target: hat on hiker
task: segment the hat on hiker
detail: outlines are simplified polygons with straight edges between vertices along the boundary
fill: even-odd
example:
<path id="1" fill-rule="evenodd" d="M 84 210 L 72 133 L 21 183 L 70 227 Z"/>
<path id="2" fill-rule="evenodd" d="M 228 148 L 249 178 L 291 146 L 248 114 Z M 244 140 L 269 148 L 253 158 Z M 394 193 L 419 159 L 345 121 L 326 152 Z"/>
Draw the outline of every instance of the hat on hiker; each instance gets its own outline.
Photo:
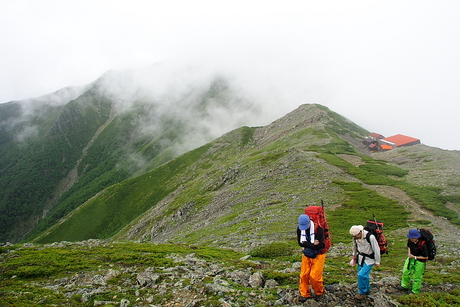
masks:
<path id="1" fill-rule="evenodd" d="M 407 237 L 413 239 L 417 239 L 421 237 L 421 235 L 417 229 L 410 229 L 408 235 L 407 233 Z"/>
<path id="2" fill-rule="evenodd" d="M 350 233 L 352 236 L 356 236 L 365 228 L 361 225 L 353 225 L 350 229 Z"/>
<path id="3" fill-rule="evenodd" d="M 310 224 L 310 220 L 309 216 L 305 214 L 301 214 L 298 219 L 298 226 L 300 230 L 305 230 L 309 228 Z"/>

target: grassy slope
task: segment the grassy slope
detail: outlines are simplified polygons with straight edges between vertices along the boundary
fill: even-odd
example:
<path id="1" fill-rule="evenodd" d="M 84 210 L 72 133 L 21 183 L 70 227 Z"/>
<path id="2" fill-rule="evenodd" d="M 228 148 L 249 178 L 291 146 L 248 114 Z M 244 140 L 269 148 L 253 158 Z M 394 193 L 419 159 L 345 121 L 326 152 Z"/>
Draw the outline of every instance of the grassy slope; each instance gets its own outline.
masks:
<path id="1" fill-rule="evenodd" d="M 155 207 L 157 203 L 180 186 L 182 190 L 169 203 L 160 216 L 153 217 L 149 226 L 161 225 L 160 219 L 168 221 L 163 227 L 158 227 L 157 234 L 177 232 L 176 236 L 187 242 L 209 243 L 218 240 L 228 240 L 229 244 L 241 244 L 242 239 L 247 241 L 262 235 L 268 241 L 275 239 L 288 239 L 291 235 L 290 226 L 306 204 L 315 204 L 324 198 L 327 205 L 343 204 L 337 216 L 351 215 L 357 223 L 370 217 L 373 210 L 372 200 L 376 199 L 376 206 L 384 200 L 370 190 L 356 186 L 352 194 L 348 182 L 356 180 L 339 169 L 316 157 L 318 151 L 330 152 L 330 147 L 337 151 L 350 152 L 350 146 L 329 129 L 324 130 L 313 128 L 309 125 L 286 133 L 283 128 L 268 127 L 270 135 L 286 135 L 262 146 L 255 146 L 254 134 L 264 129 L 242 128 L 226 135 L 202 148 L 192 151 L 142 176 L 122 182 L 107 189 L 78 209 L 66 220 L 39 238 L 36 242 L 48 242 L 64 240 L 81 240 L 91 238 L 108 238 L 149 209 Z M 379 216 L 386 218 L 385 211 L 401 210 L 399 204 L 386 200 L 388 204 L 385 209 L 379 208 Z M 174 215 L 187 204 L 191 204 L 188 220 L 184 221 Z M 395 220 L 394 227 L 403 227 L 404 214 L 400 214 L 402 220 Z M 353 204 L 359 198 L 364 199 L 367 205 L 359 207 Z M 343 125 L 337 119 L 332 122 L 349 132 L 356 133 Z M 346 229 L 341 229 L 343 223 L 337 222 L 337 233 L 346 233 Z M 324 117 L 326 113 L 313 109 L 307 112 L 316 112 Z M 335 219 L 331 209 L 332 224 Z"/>
<path id="2" fill-rule="evenodd" d="M 318 204 L 322 198 L 325 202 L 335 243 L 348 241 L 348 227 L 353 224 L 361 224 L 374 215 L 385 222 L 388 231 L 405 227 L 408 214 L 400 203 L 386 198 L 367 188 L 361 184 L 396 186 L 410 193 L 417 193 L 418 200 L 428 208 L 432 207 L 437 214 L 449 217 L 450 212 L 443 204 L 443 199 L 435 191 L 410 184 L 403 179 L 407 171 L 359 154 L 349 142 L 343 140 L 339 135 L 362 135 L 366 132 L 338 115 L 315 105 L 307 105 L 266 127 L 258 128 L 243 127 L 225 135 L 211 143 L 181 156 L 146 174 L 115 185 L 105 190 L 82 206 L 63 222 L 35 240 L 36 242 L 71 241 L 93 238 L 105 239 L 117 234 L 115 238 L 134 240 L 151 240 L 155 242 L 178 242 L 222 245 L 242 249 L 275 241 L 292 241 L 292 232 L 297 217 L 306 205 Z M 361 157 L 366 163 L 358 168 L 338 156 L 344 153 Z M 315 119 L 304 123 L 305 116 Z"/>
<path id="3" fill-rule="evenodd" d="M 377 279 L 386 276 L 399 276 L 401 264 L 406 254 L 405 238 L 393 231 L 406 226 L 407 213 L 399 203 L 384 197 L 365 187 L 362 182 L 373 185 L 404 185 L 407 172 L 382 160 L 375 160 L 357 153 L 351 144 L 341 139 L 334 128 L 341 118 L 337 118 L 322 130 L 320 125 L 300 125 L 297 129 L 287 130 L 281 126 L 282 120 L 262 128 L 243 128 L 233 131 L 209 144 L 186 154 L 145 175 L 125 181 L 107 189 L 78 210 L 65 222 L 37 241 L 46 242 L 65 240 L 80 240 L 91 237 L 108 238 L 117 232 L 116 239 L 151 240 L 158 242 L 171 240 L 175 245 L 114 245 L 107 250 L 98 248 L 90 250 L 100 261 L 82 262 L 80 250 L 74 255 L 67 248 L 52 254 L 62 255 L 48 267 L 56 272 L 42 271 L 44 267 L 33 265 L 37 259 L 50 257 L 46 250 L 41 256 L 39 247 L 31 259 L 21 256 L 17 265 L 3 267 L 4 275 L 21 275 L 21 280 L 15 282 L 3 281 L 5 294 L 19 287 L 33 293 L 41 290 L 24 282 L 23 278 L 40 278 L 51 275 L 60 277 L 65 272 L 97 269 L 108 264 L 166 266 L 172 265 L 164 258 L 164 252 L 189 253 L 189 246 L 176 243 L 199 243 L 238 248 L 244 245 L 254 257 L 265 261 L 264 276 L 277 279 L 283 286 L 296 288 L 299 274 L 282 274 L 278 271 L 286 267 L 283 261 L 294 262 L 299 260 L 293 236 L 297 217 L 306 205 L 317 204 L 322 197 L 325 201 L 333 242 L 337 245 L 350 243 L 348 232 L 349 225 L 363 222 L 374 214 L 385 222 L 391 257 L 384 256 L 382 266 L 373 273 Z M 356 282 L 355 271 L 347 265 L 349 258 L 339 253 L 326 261 L 325 284 Z M 430 266 L 425 275 L 424 281 L 430 284 L 449 282 L 458 283 L 458 266 L 443 266 L 455 260 L 448 255 L 441 255 Z M 245 267 L 246 262 L 237 260 L 241 255 L 200 247 L 194 251 L 200 256 L 206 254 L 218 261 L 228 261 L 230 256 L 232 265 Z M 401 297 L 400 301 L 409 306 L 415 306 L 424 300 L 429 304 L 450 299 L 448 293 L 435 296 L 428 293 L 411 297 Z M 361 158 L 366 163 L 358 167 L 339 157 L 343 153 Z M 428 189 L 416 187 L 426 191 L 419 196 L 428 202 L 433 200 Z M 341 134 L 361 133 L 349 128 L 337 131 Z M 52 294 L 45 293 L 58 304 L 63 298 L 53 298 Z M 109 292 L 98 298 L 105 299 L 114 295 Z M 144 253 L 156 253 L 154 257 L 144 257 Z M 85 257 L 94 258 L 86 250 Z M 289 121 L 285 126 L 293 127 Z"/>
<path id="4" fill-rule="evenodd" d="M 182 157 L 162 166 L 147 174 L 114 185 L 106 189 L 77 209 L 64 221 L 55 226 L 44 235 L 35 240 L 38 242 L 49 242 L 65 240 L 74 241 L 82 240 L 90 238 L 107 238 L 114 235 L 118 230 L 147 210 L 149 207 L 153 206 L 177 187 L 177 183 L 169 181 L 182 169 L 187 165 L 193 163 L 210 145 L 202 147 L 183 155 Z"/>
<path id="5" fill-rule="evenodd" d="M 62 107 L 45 105 L 37 108 L 29 117 L 15 127 L 13 131 L 5 130 L 0 132 L 0 139 L 7 136 L 7 141 L 0 140 L 2 162 L 0 164 L 2 171 L 0 198 L 0 241 L 17 241 L 23 234 L 31 229 L 36 221 L 40 219 L 50 200 L 54 197 L 55 189 L 60 181 L 73 167 L 80 155 L 81 151 L 91 138 L 99 126 L 107 120 L 110 110 L 110 103 L 103 98 L 95 96 L 87 92 L 77 100 L 72 101 Z M 36 135 L 19 142 L 15 136 L 22 129 L 36 129 Z M 7 126 L 12 122 L 18 121 L 21 113 L 15 114 L 10 113 L 11 117 L 0 124 Z"/>
<path id="6" fill-rule="evenodd" d="M 160 242 L 211 244 L 236 248 L 246 245 L 246 250 L 251 250 L 251 246 L 260 246 L 250 254 L 265 260 L 299 261 L 293 236 L 297 217 L 305 205 L 317 204 L 320 198 L 324 198 L 334 244 L 349 243 L 348 227 L 353 224 L 362 223 L 373 214 L 385 222 L 391 257 L 384 256 L 382 267 L 375 270 L 374 274 L 378 277 L 389 276 L 399 276 L 401 264 L 406 254 L 405 238 L 392 230 L 407 227 L 406 221 L 408 214 L 398 202 L 381 196 L 360 183 L 405 186 L 406 171 L 385 162 L 360 155 L 349 143 L 341 139 L 330 124 L 328 129 L 321 129 L 316 126 L 301 127 L 288 132 L 284 129 L 276 126 L 279 122 L 264 128 L 242 128 L 234 131 L 205 146 L 184 155 L 145 175 L 125 181 L 104 191 L 73 214 L 71 218 L 37 241 L 46 242 L 84 239 L 73 235 L 81 232 L 88 238 L 97 233 L 97 238 L 108 238 L 126 225 L 114 238 L 119 239 L 145 239 Z M 438 261 L 432 262 L 423 280 L 431 284 L 446 282 L 458 283 L 458 267 L 444 266 L 454 260 L 440 254 Z M 338 255 L 326 261 L 325 278 L 327 284 L 355 281 L 355 272 L 347 266 L 348 257 Z M 290 276 L 273 271 L 279 263 L 275 261 L 271 264 L 272 268 L 264 270 L 264 274 L 285 280 L 283 285 L 297 286 L 297 274 Z M 342 153 L 358 156 L 366 163 L 357 168 L 337 155 Z M 415 187 L 428 192 L 419 195 L 426 202 L 433 201 L 429 189 Z M 99 217 L 92 222 L 78 223 L 94 215 Z M 431 297 L 423 295 L 416 298 L 434 302 Z M 340 134 L 354 132 L 349 129 L 341 129 Z M 142 233 L 136 235 L 134 230 L 143 229 Z M 218 251 L 214 259 L 221 259 Z M 411 300 L 402 299 L 409 305 Z M 144 237 L 152 232 L 153 236 Z"/>
<path id="7" fill-rule="evenodd" d="M 55 190 L 54 197 L 50 202 L 48 208 L 52 208 L 44 218 L 22 241 L 26 242 L 53 225 L 59 220 L 102 190 L 123 180 L 141 175 L 159 166 L 184 152 L 189 148 L 196 148 L 198 142 L 211 139 L 212 132 L 204 122 L 211 121 L 213 109 L 225 108 L 230 116 L 237 113 L 232 110 L 244 106 L 251 110 L 251 104 L 243 99 L 239 99 L 235 97 L 225 80 L 216 80 L 207 88 L 197 89 L 192 91 L 183 97 L 174 97 L 174 103 L 170 103 L 171 107 L 162 106 L 161 102 L 153 101 L 148 98 L 133 101 L 129 109 L 120 110 L 115 101 L 111 114 L 116 116 L 104 125 L 97 135 L 91 134 L 97 137 L 83 156 L 81 150 L 76 150 L 72 153 L 77 156 L 73 163 L 69 163 L 70 167 L 74 166 L 77 158 L 81 158 L 78 169 L 78 177 L 72 182 L 76 182 L 67 190 Z M 89 126 L 99 122 L 93 120 L 94 112 L 81 108 L 69 113 L 68 123 L 78 117 L 87 118 L 86 122 L 75 128 L 71 138 L 76 140 L 83 145 L 87 145 L 88 140 L 80 140 L 81 134 L 79 128 Z M 98 98 L 96 87 L 76 99 L 74 104 L 89 105 Z M 50 125 L 63 126 L 60 122 L 56 123 L 50 118 Z M 181 115 L 177 113 L 175 109 L 182 109 Z M 55 161 L 59 161 L 62 157 L 53 157 Z M 132 215 L 128 214 L 130 220 Z"/>

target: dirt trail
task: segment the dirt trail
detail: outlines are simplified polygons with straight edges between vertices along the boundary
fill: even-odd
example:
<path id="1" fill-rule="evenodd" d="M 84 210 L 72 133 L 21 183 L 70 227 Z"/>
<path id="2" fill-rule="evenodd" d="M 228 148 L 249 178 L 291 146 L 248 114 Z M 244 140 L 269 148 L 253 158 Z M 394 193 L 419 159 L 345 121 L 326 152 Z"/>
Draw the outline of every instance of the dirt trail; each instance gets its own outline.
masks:
<path id="1" fill-rule="evenodd" d="M 433 213 L 423 208 L 403 191 L 398 188 L 390 186 L 373 186 L 367 185 L 366 187 L 374 190 L 383 196 L 399 201 L 405 208 L 405 209 L 411 212 L 409 223 L 416 227 L 422 227 L 415 222 L 421 220 L 427 220 L 431 222 L 434 227 L 428 226 L 436 236 L 436 240 L 441 243 L 460 243 L 460 229 L 449 222 L 446 218 L 433 215 Z"/>
<path id="2" fill-rule="evenodd" d="M 423 225 L 418 225 L 416 221 L 423 220 L 429 220 L 433 226 L 429 225 L 428 228 L 433 231 L 437 242 L 447 244 L 460 244 L 460 228 L 450 223 L 446 218 L 433 215 L 433 213 L 423 208 L 403 191 L 397 187 L 387 186 L 365 185 L 366 187 L 371 189 L 386 197 L 396 200 L 404 206 L 406 210 L 411 212 L 409 219 L 409 224 L 414 227 L 420 228 Z M 339 157 L 356 166 L 357 167 L 365 163 L 359 156 L 353 155 L 340 154 Z M 407 231 L 407 229 L 397 230 L 397 234 L 404 235 L 403 232 Z M 459 212 L 453 205 L 449 204 L 447 206 L 454 211 Z"/>

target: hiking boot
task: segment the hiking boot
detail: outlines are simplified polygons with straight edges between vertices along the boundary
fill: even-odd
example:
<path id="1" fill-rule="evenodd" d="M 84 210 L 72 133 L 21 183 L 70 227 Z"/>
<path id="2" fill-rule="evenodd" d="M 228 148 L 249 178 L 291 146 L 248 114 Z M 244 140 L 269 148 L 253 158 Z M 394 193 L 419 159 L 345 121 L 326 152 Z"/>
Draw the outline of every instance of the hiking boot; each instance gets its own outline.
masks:
<path id="1" fill-rule="evenodd" d="M 300 296 L 299 301 L 302 303 L 306 302 L 307 300 L 311 298 L 312 297 L 306 297 Z"/>
<path id="2" fill-rule="evenodd" d="M 361 300 L 365 298 L 366 296 L 363 294 L 359 294 L 359 293 L 354 297 L 358 300 Z"/>
<path id="3" fill-rule="evenodd" d="M 409 289 L 401 286 L 398 286 L 397 289 L 401 291 L 409 291 Z"/>

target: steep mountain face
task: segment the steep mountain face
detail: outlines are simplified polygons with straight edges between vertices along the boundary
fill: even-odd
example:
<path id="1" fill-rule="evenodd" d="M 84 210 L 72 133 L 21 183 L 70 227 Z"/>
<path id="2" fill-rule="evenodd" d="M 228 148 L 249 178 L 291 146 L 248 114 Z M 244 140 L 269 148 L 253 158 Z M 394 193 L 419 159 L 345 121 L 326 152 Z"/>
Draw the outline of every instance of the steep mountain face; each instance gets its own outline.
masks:
<path id="1" fill-rule="evenodd" d="M 177 240 L 192 243 L 228 244 L 241 248 L 291 236 L 290 228 L 295 217 L 305 205 L 317 204 L 322 198 L 333 215 L 351 209 L 357 218 L 368 219 L 371 208 L 364 209 L 355 204 L 356 194 L 372 200 L 382 197 L 374 186 L 392 186 L 408 194 L 426 208 L 458 225 L 459 196 L 458 153 L 433 149 L 422 145 L 381 154 L 370 154 L 360 142 L 369 132 L 319 104 L 304 105 L 266 126 L 247 127 L 263 114 L 263 106 L 237 87 L 229 78 L 216 74 L 202 74 L 193 69 L 185 73 L 172 72 L 159 64 L 146 69 L 120 72 L 109 72 L 88 86 L 65 89 L 36 99 L 0 104 L 0 242 L 30 241 L 47 242 L 66 240 L 74 241 L 92 238 L 113 238 L 159 242 Z M 395 212 L 403 208 L 402 202 L 396 203 L 386 197 L 380 200 Z M 406 214 L 403 210 L 393 227 L 404 225 Z"/>
<path id="2" fill-rule="evenodd" d="M 372 156 L 362 155 L 366 148 L 361 142 L 368 132 L 339 115 L 320 105 L 312 104 L 302 106 L 267 126 L 257 128 L 243 127 L 230 132 L 204 146 L 188 152 L 140 176 L 126 180 L 104 190 L 88 201 L 35 240 L 40 243 L 60 241 L 79 241 L 92 238 L 143 241 L 159 243 L 170 242 L 192 244 L 208 244 L 246 250 L 272 242 L 291 241 L 297 217 L 305 206 L 318 204 L 324 199 L 336 242 L 345 242 L 349 225 L 360 223 L 375 214 L 385 220 L 388 230 L 396 230 L 407 226 L 408 210 L 405 200 L 393 197 L 397 193 L 403 195 L 410 194 L 427 209 L 447 217 L 458 226 L 458 188 L 450 190 L 454 211 L 445 207 L 446 199 L 440 196 L 436 188 L 424 188 L 405 181 L 410 172 Z M 420 151 L 430 149 L 423 145 L 417 145 Z M 395 155 L 402 155 L 401 151 L 395 151 Z"/>
<path id="3" fill-rule="evenodd" d="M 216 140 L 146 174 L 129 180 L 106 190 L 82 206 L 57 228 L 39 240 L 46 241 L 61 240 L 60 234 L 67 233 L 65 240 L 80 240 L 102 233 L 107 237 L 113 235 L 133 219 L 142 215 L 142 221 L 132 227 L 126 237 L 132 239 L 145 238 L 155 233 L 153 240 L 166 240 L 171 236 L 170 232 L 189 231 L 193 228 L 205 233 L 209 230 L 204 226 L 231 213 L 235 206 L 247 206 L 249 201 L 253 205 L 244 209 L 246 215 L 239 217 L 246 224 L 248 219 L 259 218 L 251 216 L 267 205 L 279 212 L 277 204 L 293 197 L 293 195 L 314 193 L 310 203 L 318 202 L 322 196 L 320 190 L 330 188 L 335 203 L 342 198 L 339 191 L 329 186 L 332 178 L 349 178 L 346 174 L 332 170 L 327 164 L 316 158 L 314 153 L 303 150 L 305 146 L 319 146 L 329 143 L 332 137 L 324 130 L 326 123 L 331 121 L 330 111 L 325 111 L 316 105 L 306 105 L 266 127 L 260 128 L 243 127 L 227 134 Z M 298 160 L 295 164 L 308 166 L 307 170 L 297 169 L 285 165 L 280 168 L 273 168 L 273 163 L 283 163 L 292 159 Z M 273 221 L 282 225 L 292 217 L 290 213 L 284 216 L 273 215 Z M 75 224 L 75 219 L 79 220 L 83 216 L 95 216 L 90 222 L 79 225 Z M 289 205 L 302 207 L 305 203 L 300 199 Z M 313 187 L 305 188 L 306 176 L 311 177 L 308 181 Z M 243 186 L 230 185 L 240 180 Z M 174 221 L 176 217 L 185 223 Z M 281 181 L 282 173 L 286 178 Z M 224 227 L 221 222 L 218 227 Z M 264 214 L 268 222 L 268 215 Z M 210 233 L 216 233 L 213 229 Z"/>
<path id="4" fill-rule="evenodd" d="M 161 242 L 172 240 L 198 243 L 223 242 L 231 246 L 244 246 L 243 241 L 261 243 L 291 237 L 291 231 L 285 225 L 291 225 L 295 215 L 306 205 L 316 204 L 323 198 L 327 204 L 338 205 L 346 198 L 342 190 L 334 181 L 357 181 L 353 177 L 317 157 L 318 153 L 312 150 L 338 143 L 347 150 L 353 151 L 352 146 L 338 137 L 331 127 L 341 127 L 337 131 L 352 138 L 364 137 L 366 131 L 320 105 L 303 105 L 293 112 L 265 127 L 259 128 L 244 127 L 233 131 L 211 142 L 141 176 L 124 181 L 107 189 L 80 207 L 58 225 L 37 239 L 38 243 L 66 240 L 83 240 L 94 237 L 107 238 L 114 236 L 121 239 Z M 263 229 L 271 229 L 261 235 Z"/>
<path id="5" fill-rule="evenodd" d="M 73 100 L 64 105 L 56 105 L 52 103 L 32 104 L 32 111 L 19 102 L 12 102 L 1 106 L 0 113 L 4 114 L 3 109 L 16 110 L 6 115 L 1 122 L 1 168 L 0 217 L 1 240 L 9 239 L 13 241 L 17 240 L 34 225 L 37 220 L 49 209 L 49 204 L 55 197 L 60 180 L 69 172 L 81 156 L 81 151 L 90 140 L 95 130 L 107 120 L 110 110 L 110 102 L 100 97 L 89 98 L 91 92 L 87 92 L 81 96 L 85 101 L 84 105 L 79 100 Z M 88 117 L 85 113 L 92 114 Z"/>
<path id="6" fill-rule="evenodd" d="M 291 240 L 297 217 L 306 205 L 317 205 L 324 200 L 328 209 L 332 209 L 345 201 L 346 197 L 340 187 L 334 184 L 335 181 L 355 181 L 356 179 L 338 168 L 317 157 L 318 153 L 314 148 L 323 148 L 332 142 L 342 142 L 348 146 L 330 127 L 335 126 L 342 128 L 340 132 L 358 141 L 361 136 L 366 135 L 366 131 L 320 105 L 311 104 L 302 106 L 267 126 L 258 128 L 241 128 L 225 135 L 213 142 L 210 148 L 193 164 L 175 177 L 182 178 L 177 188 L 139 218 L 120 231 L 114 238 L 124 240 L 145 240 L 155 242 L 178 242 L 202 244 L 212 244 L 246 250 L 273 242 Z"/>
<path id="7" fill-rule="evenodd" d="M 69 88 L 35 99 L 0 104 L 0 242 L 10 241 L 14 242 L 31 237 L 49 227 L 62 217 L 105 188 L 132 176 L 141 174 L 185 152 L 208 142 L 225 132 L 240 126 L 243 121 L 258 114 L 258 109 L 248 100 L 236 93 L 224 78 L 215 75 L 197 84 L 186 78 L 174 85 L 169 81 L 158 82 L 164 72 L 156 66 L 144 71 L 109 72 L 91 84 L 80 88 Z"/>

